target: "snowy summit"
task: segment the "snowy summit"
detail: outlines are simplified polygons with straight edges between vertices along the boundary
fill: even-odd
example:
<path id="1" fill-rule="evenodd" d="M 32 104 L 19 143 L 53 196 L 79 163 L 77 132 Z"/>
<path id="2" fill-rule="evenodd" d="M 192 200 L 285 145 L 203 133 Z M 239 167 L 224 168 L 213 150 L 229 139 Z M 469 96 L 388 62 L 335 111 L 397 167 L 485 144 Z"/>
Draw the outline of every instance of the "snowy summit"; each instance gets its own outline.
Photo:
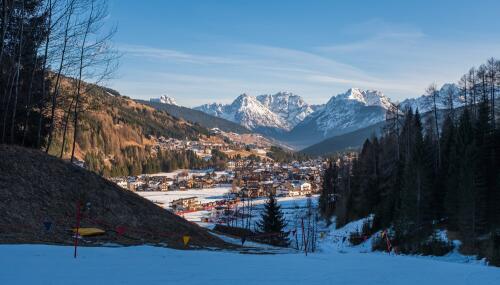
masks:
<path id="1" fill-rule="evenodd" d="M 177 105 L 177 104 L 174 98 L 170 97 L 166 95 L 163 95 L 159 98 L 151 98 L 150 101 L 151 102 L 167 104 L 172 105 Z"/>
<path id="2" fill-rule="evenodd" d="M 245 93 L 239 96 L 230 104 L 226 105 L 214 103 L 210 104 L 206 104 L 195 108 L 208 114 L 226 119 L 240 124 L 250 129 L 266 128 L 279 129 L 289 131 L 314 111 L 312 107 L 304 101 L 302 97 L 288 92 L 280 92 L 272 95 L 266 95 L 252 96 Z"/>

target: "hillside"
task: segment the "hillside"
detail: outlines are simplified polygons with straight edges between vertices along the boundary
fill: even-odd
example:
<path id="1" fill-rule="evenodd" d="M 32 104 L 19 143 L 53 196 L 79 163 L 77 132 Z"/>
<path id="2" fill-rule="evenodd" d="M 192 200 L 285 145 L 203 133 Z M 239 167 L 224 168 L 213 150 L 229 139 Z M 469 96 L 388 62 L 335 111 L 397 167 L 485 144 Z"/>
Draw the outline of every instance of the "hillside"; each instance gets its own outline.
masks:
<path id="1" fill-rule="evenodd" d="M 0 216 L 0 243 L 58 243 L 69 244 L 73 242 L 72 234 L 67 231 L 75 225 L 76 206 L 79 200 L 82 205 L 89 203 L 90 207 L 83 211 L 82 227 L 96 227 L 106 230 L 106 235 L 88 239 L 88 244 L 100 244 L 106 242 L 125 244 L 165 244 L 170 247 L 178 248 L 182 247 L 182 235 L 191 235 L 191 245 L 202 247 L 221 247 L 225 244 L 204 230 L 161 208 L 132 192 L 124 190 L 95 174 L 37 150 L 11 146 L 0 145 L 0 190 Z M 118 227 L 123 227 L 125 231 L 122 236 L 116 233 Z M 45 221 L 52 225 L 48 231 L 44 226 Z"/>
<path id="2" fill-rule="evenodd" d="M 384 126 L 385 122 L 381 122 L 376 124 L 351 132 L 341 135 L 332 137 L 324 140 L 318 143 L 308 147 L 299 152 L 309 155 L 327 155 L 332 154 L 336 152 L 345 150 L 350 149 L 356 149 L 360 148 L 365 140 L 374 134 L 379 135 L 383 126 Z"/>
<path id="3" fill-rule="evenodd" d="M 152 102 L 137 100 L 139 103 L 150 106 L 160 111 L 164 111 L 173 116 L 187 121 L 192 122 L 209 129 L 214 128 L 218 128 L 226 132 L 233 132 L 241 134 L 250 133 L 250 130 L 238 124 L 224 119 L 209 115 L 201 111 L 172 104 L 168 104 L 157 102 Z"/>
<path id="4" fill-rule="evenodd" d="M 101 87 L 87 84 L 86 88 L 87 92 L 83 95 L 83 108 L 79 115 L 79 129 L 76 141 L 76 148 L 75 155 L 77 159 L 85 161 L 95 171 L 106 176 L 123 175 L 139 173 L 150 163 L 158 158 L 150 150 L 155 138 L 160 136 L 171 138 L 197 140 L 200 136 L 208 134 L 208 129 L 172 116 L 163 111 L 159 111 L 151 107 L 122 96 L 116 91 Z M 56 130 L 54 141 L 48 153 L 60 156 L 64 133 L 66 110 L 71 103 L 72 96 L 64 96 L 67 100 L 59 106 L 59 126 Z M 67 128 L 66 140 L 63 150 L 63 158 L 70 158 L 73 139 L 72 115 Z M 185 154 L 176 154 L 179 161 L 192 161 L 196 159 L 186 152 Z M 71 80 L 65 77 L 63 94 L 71 91 Z M 169 161 L 173 154 L 165 154 Z"/>

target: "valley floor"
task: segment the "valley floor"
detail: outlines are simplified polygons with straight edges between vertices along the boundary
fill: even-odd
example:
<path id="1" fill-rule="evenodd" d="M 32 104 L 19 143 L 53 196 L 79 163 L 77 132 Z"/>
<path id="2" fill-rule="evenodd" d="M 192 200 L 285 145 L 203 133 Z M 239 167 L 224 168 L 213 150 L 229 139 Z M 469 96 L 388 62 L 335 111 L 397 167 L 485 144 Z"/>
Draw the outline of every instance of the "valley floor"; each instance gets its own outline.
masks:
<path id="1" fill-rule="evenodd" d="M 380 253 L 338 252 L 326 252 L 310 254 L 307 257 L 300 253 L 262 254 L 241 254 L 237 252 L 198 250 L 183 251 L 151 246 L 80 248 L 78 259 L 72 259 L 73 248 L 65 246 L 35 245 L 0 245 L 0 284 L 137 284 L 332 284 L 421 284 L 487 285 L 500 284 L 500 269 L 476 264 L 464 264 L 407 256 L 394 256 Z"/>

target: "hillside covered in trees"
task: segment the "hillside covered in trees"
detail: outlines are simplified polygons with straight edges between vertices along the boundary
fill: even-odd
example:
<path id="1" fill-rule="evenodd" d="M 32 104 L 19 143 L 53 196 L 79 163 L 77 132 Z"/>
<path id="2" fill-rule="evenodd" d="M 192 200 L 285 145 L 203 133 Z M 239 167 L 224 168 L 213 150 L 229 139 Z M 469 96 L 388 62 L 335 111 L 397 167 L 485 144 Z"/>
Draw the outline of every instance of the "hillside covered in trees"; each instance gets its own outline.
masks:
<path id="1" fill-rule="evenodd" d="M 492 264 L 500 265 L 500 130 L 497 119 L 499 111 L 496 102 L 500 89 L 500 61 L 492 59 L 478 69 L 472 69 L 461 79 L 460 83 L 466 106 L 457 111 L 451 103 L 443 114 L 442 124 L 436 106 L 427 120 L 422 120 L 418 110 L 394 110 L 383 135 L 366 140 L 360 153 L 354 160 L 340 158 L 336 163 L 332 163 L 325 173 L 323 194 L 320 199 L 320 211 L 327 220 L 335 214 L 338 228 L 349 222 L 374 214 L 373 222 L 365 226 L 361 235 L 370 235 L 381 230 L 386 230 L 394 249 L 404 253 L 445 254 L 451 249 L 451 244 L 438 238 L 440 230 L 446 230 L 449 238 L 461 240 L 461 252 L 487 257 Z M 379 249 L 386 249 L 385 240 L 380 240 L 382 244 L 373 246 Z"/>
<path id="2" fill-rule="evenodd" d="M 207 129 L 173 117 L 166 113 L 119 95 L 116 91 L 89 84 L 88 91 L 82 97 L 81 110 L 79 117 L 79 130 L 76 137 L 75 152 L 75 158 L 85 161 L 89 169 L 105 176 L 138 175 L 139 174 L 174 170 L 180 168 L 197 168 L 208 166 L 193 153 L 180 151 L 173 152 L 165 151 L 158 152 L 152 150 L 156 138 L 161 136 L 171 138 L 197 140 L 199 136 L 208 134 Z M 74 129 L 67 111 L 60 110 L 61 118 L 56 129 L 53 142 L 48 153 L 65 158 L 71 158 L 73 142 L 73 135 Z M 61 104 L 70 106 L 71 102 L 65 102 Z M 65 81 L 71 82 L 70 78 L 64 78 Z M 63 89 L 63 93 L 72 91 Z"/>
<path id="3" fill-rule="evenodd" d="M 226 132 L 233 132 L 243 134 L 251 133 L 251 131 L 244 127 L 238 124 L 224 119 L 209 115 L 204 112 L 181 106 L 174 105 L 140 100 L 135 100 L 140 103 L 151 106 L 158 110 L 166 112 L 175 117 L 194 123 L 198 124 L 206 128 L 210 129 L 214 128 L 218 128 Z"/>
<path id="4" fill-rule="evenodd" d="M 0 24 L 0 142 L 41 149 L 62 159 L 84 160 L 90 169 L 105 176 L 134 174 L 187 167 L 202 167 L 203 163 L 191 152 L 152 152 L 151 146 L 155 137 L 163 136 L 171 138 L 196 140 L 199 136 L 208 134 L 206 129 L 131 100 L 108 88 L 100 87 L 116 70 L 119 55 L 111 43 L 116 29 L 106 30 L 105 22 L 108 15 L 107 2 L 99 0 L 24 0 L 20 1 L 1 1 Z"/>

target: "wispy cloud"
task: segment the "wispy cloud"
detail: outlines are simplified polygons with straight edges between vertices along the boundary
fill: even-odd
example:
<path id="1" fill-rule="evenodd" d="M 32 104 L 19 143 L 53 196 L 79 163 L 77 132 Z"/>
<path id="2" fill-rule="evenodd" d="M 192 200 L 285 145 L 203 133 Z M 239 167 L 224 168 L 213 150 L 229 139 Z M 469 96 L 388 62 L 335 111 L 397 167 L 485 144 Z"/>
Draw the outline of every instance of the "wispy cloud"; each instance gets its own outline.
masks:
<path id="1" fill-rule="evenodd" d="M 227 102 L 243 92 L 254 94 L 270 93 L 286 90 L 300 94 L 313 103 L 324 103 L 332 96 L 352 87 L 381 90 L 394 99 L 400 99 L 421 94 L 428 83 L 435 82 L 439 84 L 456 80 L 462 72 L 472 65 L 480 63 L 488 56 L 500 54 L 500 40 L 491 39 L 479 45 L 467 42 L 432 38 L 417 28 L 405 24 L 389 23 L 376 19 L 355 24 L 342 31 L 343 40 L 332 39 L 331 44 L 306 48 L 294 48 L 257 44 L 228 43 L 200 52 L 187 51 L 179 48 L 164 48 L 123 44 L 118 47 L 124 54 L 123 72 L 124 76 L 113 85 L 120 84 L 130 96 L 142 98 L 156 97 L 166 92 L 177 98 L 179 103 L 191 106 L 212 101 Z"/>
<path id="2" fill-rule="evenodd" d="M 129 56 L 162 60 L 176 61 L 195 64 L 242 64 L 245 62 L 222 56 L 212 56 L 189 53 L 177 50 L 157 48 L 139 45 L 133 45 L 121 44 L 117 47 L 120 51 Z"/>

